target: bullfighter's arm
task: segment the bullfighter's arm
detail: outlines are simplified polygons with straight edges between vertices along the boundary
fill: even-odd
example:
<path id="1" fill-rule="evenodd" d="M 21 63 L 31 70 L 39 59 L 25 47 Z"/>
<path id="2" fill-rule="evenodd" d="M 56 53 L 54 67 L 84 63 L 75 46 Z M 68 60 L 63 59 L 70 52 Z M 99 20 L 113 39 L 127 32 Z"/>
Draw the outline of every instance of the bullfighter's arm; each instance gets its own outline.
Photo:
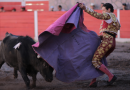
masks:
<path id="1" fill-rule="evenodd" d="M 87 9 L 83 10 L 92 16 L 98 19 L 107 20 L 109 20 L 111 18 L 109 14 L 107 13 L 103 13 L 103 14 L 96 12 L 90 8 L 86 7 L 86 8 Z"/>
<path id="2" fill-rule="evenodd" d="M 98 19 L 107 20 L 109 20 L 111 18 L 109 14 L 107 13 L 102 13 L 104 14 L 100 13 L 99 13 L 88 7 L 81 3 L 79 5 L 80 9 L 81 8 L 86 12 L 92 16 Z"/>

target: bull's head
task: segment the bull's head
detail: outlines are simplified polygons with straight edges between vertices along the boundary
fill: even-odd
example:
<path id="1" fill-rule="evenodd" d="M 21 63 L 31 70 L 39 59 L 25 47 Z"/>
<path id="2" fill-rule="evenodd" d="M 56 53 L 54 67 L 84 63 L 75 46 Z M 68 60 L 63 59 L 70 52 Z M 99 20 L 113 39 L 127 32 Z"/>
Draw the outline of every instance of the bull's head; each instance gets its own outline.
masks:
<path id="1" fill-rule="evenodd" d="M 51 82 L 53 79 L 53 69 L 47 62 L 40 58 L 41 59 L 40 62 L 41 60 L 40 67 L 40 74 L 44 77 L 47 82 Z"/>
<path id="2" fill-rule="evenodd" d="M 10 33 L 6 32 L 5 37 L 9 36 L 13 36 L 13 39 L 15 36 L 15 38 L 19 37 Z"/>
<path id="3" fill-rule="evenodd" d="M 5 37 L 13 34 L 6 32 Z"/>

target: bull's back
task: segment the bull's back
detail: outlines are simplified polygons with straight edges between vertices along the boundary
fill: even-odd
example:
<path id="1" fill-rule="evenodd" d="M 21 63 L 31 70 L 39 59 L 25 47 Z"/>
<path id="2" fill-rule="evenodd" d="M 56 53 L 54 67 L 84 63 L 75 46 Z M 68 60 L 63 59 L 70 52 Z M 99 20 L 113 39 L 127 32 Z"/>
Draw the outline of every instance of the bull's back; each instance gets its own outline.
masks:
<path id="1" fill-rule="evenodd" d="M 32 44 L 33 44 L 35 43 L 32 38 L 25 36 L 27 37 L 20 36 L 16 37 L 18 36 L 9 36 L 5 38 L 4 38 L 2 42 L 3 46 L 2 45 L 3 51 L 3 55 L 5 62 L 9 64 L 10 66 L 14 67 L 18 67 L 19 64 L 23 64 L 26 65 L 30 63 L 31 62 L 30 60 L 35 58 L 35 52 L 33 51 Z M 20 47 L 15 49 L 14 46 L 20 42 L 21 43 Z"/>
<path id="2" fill-rule="evenodd" d="M 17 50 L 14 49 L 14 46 L 16 43 L 15 39 L 14 41 L 9 39 L 10 40 L 8 40 L 4 43 L 3 41 L 2 44 L 2 51 L 4 60 L 9 66 L 13 67 L 17 67 L 18 66 L 17 55 Z"/>

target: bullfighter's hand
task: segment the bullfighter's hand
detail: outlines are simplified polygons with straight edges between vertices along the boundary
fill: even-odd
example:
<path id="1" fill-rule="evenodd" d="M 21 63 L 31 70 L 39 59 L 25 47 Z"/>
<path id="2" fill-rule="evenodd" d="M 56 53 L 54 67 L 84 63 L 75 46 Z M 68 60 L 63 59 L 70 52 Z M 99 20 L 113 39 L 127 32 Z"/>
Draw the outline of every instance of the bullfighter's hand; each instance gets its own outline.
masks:
<path id="1" fill-rule="evenodd" d="M 103 40 L 103 35 L 99 35 L 100 39 Z"/>
<path id="2" fill-rule="evenodd" d="M 84 10 L 86 10 L 86 6 L 82 3 L 79 3 L 79 7 Z"/>

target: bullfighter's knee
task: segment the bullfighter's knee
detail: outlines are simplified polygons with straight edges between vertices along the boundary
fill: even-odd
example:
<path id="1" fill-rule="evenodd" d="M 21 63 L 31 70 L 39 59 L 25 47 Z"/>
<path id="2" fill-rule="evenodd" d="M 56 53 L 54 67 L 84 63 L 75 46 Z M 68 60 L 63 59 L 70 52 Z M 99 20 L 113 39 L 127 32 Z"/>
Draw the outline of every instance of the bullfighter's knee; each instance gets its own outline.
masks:
<path id="1" fill-rule="evenodd" d="M 95 68 L 99 68 L 102 63 L 100 62 L 101 61 L 96 58 L 93 58 L 92 61 L 92 63 Z"/>

